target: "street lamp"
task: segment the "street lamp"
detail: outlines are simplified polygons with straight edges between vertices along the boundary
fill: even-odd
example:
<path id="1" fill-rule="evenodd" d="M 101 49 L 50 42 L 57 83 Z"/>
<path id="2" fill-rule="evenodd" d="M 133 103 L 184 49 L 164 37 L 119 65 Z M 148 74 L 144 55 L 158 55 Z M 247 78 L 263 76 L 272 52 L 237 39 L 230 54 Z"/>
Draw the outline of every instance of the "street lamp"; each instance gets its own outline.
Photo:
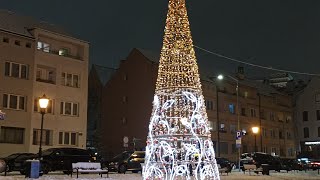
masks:
<path id="1" fill-rule="evenodd" d="M 252 131 L 254 135 L 255 139 L 255 149 L 254 147 L 255 151 L 256 152 L 257 152 L 256 139 L 256 137 L 259 131 L 259 127 L 252 127 Z"/>
<path id="2" fill-rule="evenodd" d="M 229 78 L 235 81 L 236 81 L 236 98 L 237 100 L 236 105 L 237 109 L 236 107 L 237 115 L 237 127 L 238 131 L 242 131 L 240 129 L 240 120 L 239 116 L 240 118 L 239 109 L 239 80 L 229 75 L 228 76 Z M 238 158 L 239 172 L 240 170 L 240 163 L 241 155 L 240 146 L 238 149 Z M 224 76 L 220 74 L 220 75 L 217 76 L 217 79 L 221 80 L 225 77 Z"/>
<path id="3" fill-rule="evenodd" d="M 43 123 L 44 115 L 46 111 L 47 105 L 48 107 L 49 100 L 46 96 L 45 94 L 40 98 L 39 99 L 40 112 L 42 116 L 41 121 L 40 137 L 39 153 L 39 160 L 41 160 L 42 156 L 42 141 L 43 127 Z"/>

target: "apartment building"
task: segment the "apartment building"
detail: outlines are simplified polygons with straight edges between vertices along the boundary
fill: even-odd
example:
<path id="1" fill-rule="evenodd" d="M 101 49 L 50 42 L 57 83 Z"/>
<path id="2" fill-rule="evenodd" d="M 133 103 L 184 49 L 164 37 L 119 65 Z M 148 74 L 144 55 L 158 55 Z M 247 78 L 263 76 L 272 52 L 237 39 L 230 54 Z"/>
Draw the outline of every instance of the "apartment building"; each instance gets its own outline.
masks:
<path id="1" fill-rule="evenodd" d="M 20 16 L 11 12 L 5 11 L 0 11 L 0 108 L 5 114 L 4 120 L 0 120 L 0 156 L 4 156 L 16 152 L 38 152 L 40 140 L 40 134 L 41 116 L 39 112 L 38 102 L 38 98 L 44 94 L 50 99 L 48 107 L 44 116 L 43 131 L 43 149 L 54 147 L 61 147 L 70 146 L 74 147 L 85 148 L 86 144 L 88 74 L 89 46 L 87 42 L 75 38 L 56 27 L 45 23 L 40 23 L 28 17 Z"/>
<path id="2" fill-rule="evenodd" d="M 133 149 L 143 149 L 145 145 L 151 113 L 156 80 L 157 75 L 159 55 L 142 49 L 133 49 L 126 59 L 122 61 L 119 68 L 107 83 L 102 92 L 102 114 L 101 127 L 105 154 L 107 154 L 109 158 L 118 153 L 124 150 Z M 257 136 L 257 150 L 285 157 L 294 157 L 295 153 L 294 128 L 292 120 L 292 108 L 291 97 L 278 92 L 268 85 L 246 79 L 244 76 L 243 71 L 239 71 L 239 111 L 240 129 L 248 133 L 242 139 L 242 145 L 241 152 L 250 152 L 254 151 L 254 137 L 251 131 L 251 127 L 256 126 L 260 127 L 261 131 Z M 235 162 L 238 158 L 238 152 L 236 148 L 236 142 L 235 138 L 237 129 L 237 110 L 236 81 L 226 79 L 220 82 L 216 81 L 211 77 L 201 76 L 202 88 L 207 110 L 208 118 L 212 131 L 212 139 L 215 144 L 216 153 L 217 155 L 218 133 L 219 131 L 220 151 L 220 157 L 226 157 Z M 218 107 L 219 125 L 217 122 L 217 97 L 216 88 L 218 84 L 219 109 Z M 201 69 L 200 65 L 200 75 L 205 74 Z M 126 142 L 127 138 L 130 142 Z"/>
<path id="3" fill-rule="evenodd" d="M 297 145 L 300 153 L 299 156 L 302 157 L 316 159 L 320 159 L 320 78 L 314 76 L 305 88 L 298 92 L 295 97 L 295 101 L 294 105 L 295 109 L 294 120 L 296 124 L 297 135 L 298 143 Z"/>

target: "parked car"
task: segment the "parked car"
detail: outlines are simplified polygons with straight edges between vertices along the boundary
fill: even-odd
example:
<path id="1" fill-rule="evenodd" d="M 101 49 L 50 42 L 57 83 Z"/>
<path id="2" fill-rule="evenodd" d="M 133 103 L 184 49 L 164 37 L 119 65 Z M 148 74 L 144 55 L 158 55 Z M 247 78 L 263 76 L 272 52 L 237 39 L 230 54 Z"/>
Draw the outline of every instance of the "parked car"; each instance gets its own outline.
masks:
<path id="1" fill-rule="evenodd" d="M 280 158 L 272 156 L 272 155 L 260 152 L 256 152 L 252 153 L 244 153 L 241 155 L 240 166 L 241 169 L 244 170 L 243 164 L 255 164 L 257 167 L 258 168 L 262 166 L 262 164 L 267 164 L 268 171 L 269 170 L 275 170 L 279 172 L 280 172 L 281 168 L 281 163 Z"/>
<path id="2" fill-rule="evenodd" d="M 226 173 L 230 173 L 231 172 L 234 165 L 234 163 L 232 163 L 232 162 L 225 158 L 220 157 L 216 157 L 217 164 L 221 164 L 220 165 L 221 168 L 225 168 L 226 166 L 227 170 Z"/>
<path id="3" fill-rule="evenodd" d="M 289 171 L 294 170 L 304 170 L 305 166 L 304 168 L 304 165 L 297 160 L 295 159 L 285 158 L 281 158 L 281 166 L 282 168 L 280 169 Z"/>
<path id="4" fill-rule="evenodd" d="M 320 160 L 313 160 L 309 163 L 309 167 L 313 170 L 315 170 L 320 169 Z"/>
<path id="5" fill-rule="evenodd" d="M 6 170 L 7 172 L 16 171 L 21 171 L 23 165 L 26 159 L 31 159 L 37 156 L 36 154 L 30 153 L 15 153 L 3 158 L 0 158 L 4 161 L 5 161 L 6 166 Z"/>
<path id="6" fill-rule="evenodd" d="M 81 162 L 94 162 L 94 160 L 91 155 L 89 151 L 83 149 L 75 148 L 49 148 L 51 149 L 44 150 L 42 153 L 42 160 L 40 161 L 41 165 L 41 170 L 42 170 L 44 174 L 46 174 L 51 171 L 55 171 L 59 170 L 64 172 L 65 174 L 69 174 L 72 170 L 72 163 Z"/>
<path id="7" fill-rule="evenodd" d="M 128 151 L 126 151 L 116 156 L 109 162 L 108 167 L 109 171 L 114 171 L 120 173 L 124 173 L 127 171 L 131 171 L 135 173 L 143 170 L 140 164 L 140 163 L 144 163 L 145 152 L 143 151 L 136 151 L 132 152 Z"/>

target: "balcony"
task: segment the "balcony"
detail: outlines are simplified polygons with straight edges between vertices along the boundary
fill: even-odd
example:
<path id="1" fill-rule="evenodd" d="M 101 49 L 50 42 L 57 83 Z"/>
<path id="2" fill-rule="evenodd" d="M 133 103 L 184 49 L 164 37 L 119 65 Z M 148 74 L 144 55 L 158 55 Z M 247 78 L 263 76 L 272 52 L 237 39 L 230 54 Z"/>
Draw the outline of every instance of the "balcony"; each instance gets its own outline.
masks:
<path id="1" fill-rule="evenodd" d="M 77 56 L 71 54 L 67 52 L 65 53 L 61 53 L 61 50 L 56 50 L 49 48 L 38 48 L 38 50 L 43 52 L 52 54 L 56 55 L 70 58 L 78 60 L 82 60 L 82 59 L 79 55 L 75 55 Z"/>

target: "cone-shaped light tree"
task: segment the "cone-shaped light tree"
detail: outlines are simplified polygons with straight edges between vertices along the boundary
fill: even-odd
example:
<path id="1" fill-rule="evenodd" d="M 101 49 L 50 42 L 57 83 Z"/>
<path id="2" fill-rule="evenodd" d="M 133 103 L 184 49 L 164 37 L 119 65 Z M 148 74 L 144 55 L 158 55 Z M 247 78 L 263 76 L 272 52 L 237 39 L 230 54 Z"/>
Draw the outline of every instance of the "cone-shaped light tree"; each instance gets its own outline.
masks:
<path id="1" fill-rule="evenodd" d="M 191 176 L 196 179 L 219 179 L 219 173 L 217 167 L 206 111 L 203 98 L 197 64 L 189 25 L 185 0 L 169 0 L 169 7 L 166 22 L 165 32 L 161 54 L 152 113 L 150 120 L 146 151 L 145 164 L 143 170 L 143 179 L 164 179 L 168 180 L 179 179 L 191 179 Z"/>

